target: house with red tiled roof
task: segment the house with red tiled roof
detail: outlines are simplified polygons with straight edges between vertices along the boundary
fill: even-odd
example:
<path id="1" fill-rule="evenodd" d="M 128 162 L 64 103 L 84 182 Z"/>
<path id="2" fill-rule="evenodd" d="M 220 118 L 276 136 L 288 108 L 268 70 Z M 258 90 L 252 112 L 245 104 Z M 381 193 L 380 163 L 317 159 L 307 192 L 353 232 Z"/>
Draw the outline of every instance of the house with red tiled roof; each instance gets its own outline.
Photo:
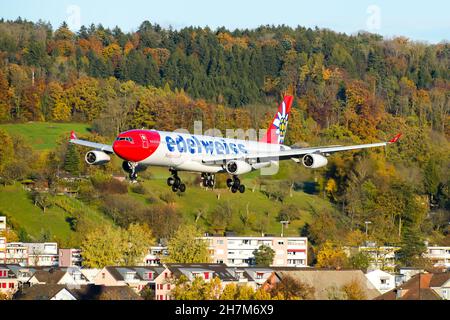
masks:
<path id="1" fill-rule="evenodd" d="M 450 272 L 444 272 L 442 273 L 421 273 L 414 275 L 411 279 L 392 290 L 376 298 L 376 300 L 450 300 Z"/>

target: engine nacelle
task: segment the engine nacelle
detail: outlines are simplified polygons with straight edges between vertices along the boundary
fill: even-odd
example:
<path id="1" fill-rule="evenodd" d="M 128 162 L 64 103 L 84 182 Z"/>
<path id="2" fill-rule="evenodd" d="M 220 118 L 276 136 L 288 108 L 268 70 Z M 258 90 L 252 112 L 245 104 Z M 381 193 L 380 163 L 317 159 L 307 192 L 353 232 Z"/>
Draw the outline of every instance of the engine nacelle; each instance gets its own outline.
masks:
<path id="1" fill-rule="evenodd" d="M 238 175 L 247 173 L 252 171 L 252 166 L 246 162 L 244 161 L 235 160 L 231 160 L 226 163 L 226 170 L 229 174 L 234 175 Z"/>
<path id="2" fill-rule="evenodd" d="M 305 167 L 314 169 L 326 166 L 328 162 L 327 158 L 319 154 L 308 154 L 303 157 L 302 162 Z"/>
<path id="3" fill-rule="evenodd" d="M 85 157 L 85 161 L 90 165 L 102 165 L 107 163 L 111 160 L 109 155 L 104 152 L 100 151 L 90 151 L 86 153 Z"/>

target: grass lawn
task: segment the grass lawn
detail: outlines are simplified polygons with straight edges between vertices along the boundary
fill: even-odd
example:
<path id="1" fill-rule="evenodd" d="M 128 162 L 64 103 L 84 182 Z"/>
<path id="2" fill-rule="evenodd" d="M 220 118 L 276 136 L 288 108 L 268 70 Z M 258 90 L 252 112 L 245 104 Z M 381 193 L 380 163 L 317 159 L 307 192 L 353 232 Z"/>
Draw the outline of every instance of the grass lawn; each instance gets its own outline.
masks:
<path id="1" fill-rule="evenodd" d="M 0 212 L 12 218 L 17 223 L 26 230 L 29 235 L 37 239 L 43 232 L 48 230 L 52 235 L 57 237 L 60 239 L 67 239 L 73 231 L 71 231 L 69 223 L 65 219 L 69 217 L 63 210 L 58 207 L 54 206 L 46 210 L 45 215 L 42 210 L 34 205 L 31 199 L 28 198 L 28 194 L 26 190 L 25 191 L 19 183 L 12 186 L 0 187 Z"/>
<path id="2" fill-rule="evenodd" d="M 58 206 L 54 205 L 46 210 L 45 214 L 39 207 L 34 206 L 33 202 L 29 197 L 27 191 L 23 189 L 21 185 L 17 183 L 14 185 L 4 187 L 0 185 L 0 215 L 5 214 L 12 219 L 21 227 L 25 229 L 28 234 L 34 238 L 38 238 L 45 231 L 49 231 L 51 235 L 61 239 L 68 239 L 73 232 L 67 219 L 71 216 Z M 58 197 L 65 197 L 65 201 L 70 204 L 71 207 L 81 211 L 92 221 L 98 225 L 107 223 L 112 224 L 112 222 L 101 213 L 76 199 L 65 196 L 55 196 Z"/>
<path id="3" fill-rule="evenodd" d="M 88 131 L 89 125 L 76 123 L 58 123 L 36 122 L 28 122 L 30 123 L 4 124 L 0 125 L 0 128 L 4 129 L 11 134 L 15 134 L 23 136 L 28 141 L 29 141 L 36 150 L 49 150 L 55 147 L 59 137 L 62 135 L 66 135 L 68 140 L 71 131 L 73 130 L 78 133 L 87 133 Z"/>

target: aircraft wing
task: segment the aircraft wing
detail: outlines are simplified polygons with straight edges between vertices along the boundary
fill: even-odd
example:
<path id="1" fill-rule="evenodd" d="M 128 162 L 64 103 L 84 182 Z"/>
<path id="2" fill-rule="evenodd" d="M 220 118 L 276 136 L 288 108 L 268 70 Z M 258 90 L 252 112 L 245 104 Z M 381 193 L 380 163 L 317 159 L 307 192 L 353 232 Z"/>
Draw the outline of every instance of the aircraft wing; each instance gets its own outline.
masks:
<path id="1" fill-rule="evenodd" d="M 97 150 L 112 154 L 114 153 L 113 149 L 111 145 L 104 144 L 83 140 L 78 139 L 73 131 L 72 130 L 69 142 L 75 144 L 91 148 Z"/>
<path id="2" fill-rule="evenodd" d="M 387 142 L 346 146 L 313 147 L 309 148 L 300 148 L 268 152 L 263 151 L 254 153 L 246 154 L 238 156 L 234 155 L 222 155 L 207 157 L 201 160 L 205 163 L 226 161 L 233 160 L 247 160 L 256 159 L 262 162 L 265 160 L 271 161 L 269 160 L 279 159 L 281 160 L 293 158 L 298 158 L 307 154 L 319 153 L 320 154 L 328 154 L 341 151 L 355 150 L 369 148 L 386 146 L 386 145 L 397 142 L 401 135 L 402 134 L 397 134 L 394 138 Z"/>

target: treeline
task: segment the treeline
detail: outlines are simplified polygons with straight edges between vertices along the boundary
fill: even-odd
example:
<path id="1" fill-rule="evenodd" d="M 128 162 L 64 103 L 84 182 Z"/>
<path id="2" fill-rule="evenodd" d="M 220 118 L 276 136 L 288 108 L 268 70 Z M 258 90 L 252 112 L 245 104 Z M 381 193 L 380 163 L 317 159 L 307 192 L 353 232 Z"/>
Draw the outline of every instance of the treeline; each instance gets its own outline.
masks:
<path id="1" fill-rule="evenodd" d="M 282 92 L 290 92 L 299 97 L 297 103 L 305 113 L 322 126 L 345 123 L 352 126 L 352 117 L 363 116 L 367 126 L 375 128 L 384 111 L 397 116 L 413 117 L 423 125 L 428 125 L 442 132 L 446 130 L 448 122 L 449 62 L 449 43 L 430 45 L 412 42 L 405 38 L 383 40 L 380 36 L 362 33 L 352 36 L 336 33 L 330 30 L 266 26 L 251 30 L 229 30 L 221 28 L 214 31 L 207 28 L 186 28 L 179 30 L 164 29 L 147 21 L 141 24 L 136 32 L 124 33 L 117 27 L 112 30 L 99 26 L 82 27 L 77 33 L 70 31 L 65 23 L 55 30 L 48 24 L 42 22 L 34 23 L 20 20 L 0 22 L 0 84 L 2 93 L 0 97 L 0 117 L 1 121 L 22 120 L 54 120 L 65 121 L 79 119 L 90 121 L 109 108 L 105 100 L 111 88 L 98 83 L 112 78 L 141 86 L 162 87 L 185 92 L 194 99 L 201 98 L 218 105 L 239 106 L 277 100 Z M 94 100 L 81 96 L 84 87 L 88 88 Z M 137 88 L 127 88 L 122 93 L 127 100 L 130 90 L 136 92 Z M 132 101 L 121 101 L 129 107 Z"/>

